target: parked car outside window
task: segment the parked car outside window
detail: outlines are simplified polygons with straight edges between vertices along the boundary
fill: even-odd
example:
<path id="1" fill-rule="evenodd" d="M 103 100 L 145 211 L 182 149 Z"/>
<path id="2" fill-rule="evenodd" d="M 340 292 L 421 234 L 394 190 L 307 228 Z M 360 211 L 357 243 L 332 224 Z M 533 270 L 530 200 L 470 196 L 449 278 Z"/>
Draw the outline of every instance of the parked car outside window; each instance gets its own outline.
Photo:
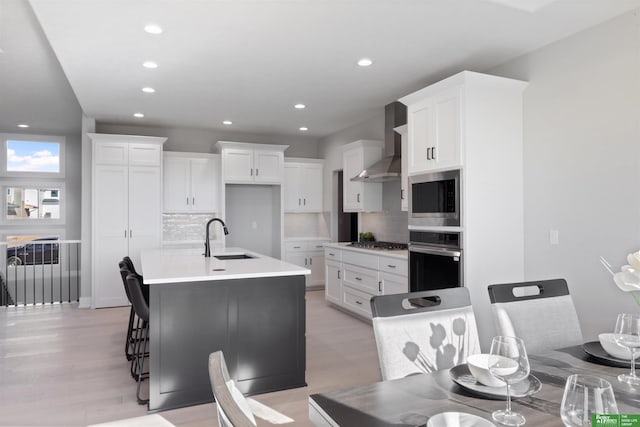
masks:
<path id="1" fill-rule="evenodd" d="M 36 238 L 25 244 L 7 248 L 7 266 L 34 265 L 50 265 L 59 263 L 59 243 L 42 243 L 41 241 L 59 240 L 54 237 Z"/>

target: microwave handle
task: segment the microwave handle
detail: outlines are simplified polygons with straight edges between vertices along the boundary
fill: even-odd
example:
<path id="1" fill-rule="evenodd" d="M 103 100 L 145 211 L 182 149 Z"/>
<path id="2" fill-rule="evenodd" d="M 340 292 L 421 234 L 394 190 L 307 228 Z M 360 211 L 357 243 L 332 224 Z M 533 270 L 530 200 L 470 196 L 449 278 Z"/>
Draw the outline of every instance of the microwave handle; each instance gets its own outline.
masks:
<path id="1" fill-rule="evenodd" d="M 456 250 L 452 250 L 444 248 L 432 248 L 420 246 L 413 245 L 409 245 L 409 252 L 414 252 L 441 256 L 460 257 L 462 252 Z"/>

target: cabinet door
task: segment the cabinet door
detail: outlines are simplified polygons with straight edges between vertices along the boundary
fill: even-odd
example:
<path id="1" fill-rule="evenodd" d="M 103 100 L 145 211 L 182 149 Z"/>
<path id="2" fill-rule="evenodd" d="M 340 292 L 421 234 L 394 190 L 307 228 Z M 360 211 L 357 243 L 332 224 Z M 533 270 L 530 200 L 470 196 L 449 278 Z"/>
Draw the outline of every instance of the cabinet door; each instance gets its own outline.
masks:
<path id="1" fill-rule="evenodd" d="M 323 208 L 323 165 L 310 163 L 301 166 L 301 174 L 300 183 L 302 187 L 302 207 L 304 212 L 322 212 Z"/>
<path id="2" fill-rule="evenodd" d="M 357 175 L 362 170 L 364 161 L 363 153 L 362 149 L 354 149 L 348 150 L 343 153 L 343 211 L 356 211 L 360 209 L 362 204 L 363 182 L 351 181 L 351 178 Z"/>
<path id="3" fill-rule="evenodd" d="M 308 267 L 311 271 L 311 276 L 310 285 L 315 286 L 321 286 L 325 284 L 325 264 L 324 251 L 316 251 L 312 252 L 308 252 L 309 265 Z"/>
<path id="4" fill-rule="evenodd" d="M 301 166 L 296 164 L 289 164 L 285 163 L 284 168 L 284 181 L 282 185 L 284 193 L 284 212 L 299 212 L 302 208 L 302 197 L 300 189 L 301 185 L 301 179 L 300 175 L 301 171 Z"/>
<path id="5" fill-rule="evenodd" d="M 460 124 L 461 126 L 460 113 L 461 89 L 457 87 L 443 92 L 434 98 L 433 108 L 435 125 L 434 128 L 434 136 L 431 156 L 434 160 L 432 168 L 441 169 L 460 165 Z"/>
<path id="6" fill-rule="evenodd" d="M 129 148 L 127 143 L 111 142 L 95 142 L 93 148 L 94 163 L 102 165 L 128 165 L 129 159 Z"/>
<path id="7" fill-rule="evenodd" d="M 431 100 L 428 99 L 408 106 L 408 170 L 409 174 L 421 173 L 429 169 L 428 165 L 432 146 L 433 132 L 432 116 L 433 116 Z"/>
<path id="8" fill-rule="evenodd" d="M 286 252 L 286 262 L 302 267 L 309 268 L 307 252 L 301 251 L 303 252 Z"/>
<path id="9" fill-rule="evenodd" d="M 342 287 L 341 264 L 337 262 L 327 261 L 325 264 L 325 277 L 326 281 L 325 288 L 325 296 L 327 300 L 337 304 L 342 304 Z"/>
<path id="10" fill-rule="evenodd" d="M 251 150 L 233 149 L 224 149 L 222 153 L 222 158 L 224 173 L 224 181 L 227 182 L 241 182 L 240 183 L 253 182 L 254 167 L 253 164 L 253 153 Z"/>
<path id="11" fill-rule="evenodd" d="M 191 209 L 199 212 L 217 212 L 217 199 L 218 193 L 217 186 L 217 170 L 215 158 L 205 158 L 191 159 L 190 162 Z"/>
<path id="12" fill-rule="evenodd" d="M 256 150 L 254 153 L 255 181 L 257 183 L 270 183 L 277 184 L 282 182 L 282 174 L 284 158 L 282 152 L 278 151 L 262 151 Z"/>
<path id="13" fill-rule="evenodd" d="M 157 144 L 131 143 L 129 144 L 129 166 L 160 166 L 162 159 L 162 149 L 161 145 Z"/>
<path id="14" fill-rule="evenodd" d="M 94 168 L 93 181 L 92 209 L 93 231 L 92 253 L 93 301 L 95 308 L 127 305 L 128 301 L 117 264 L 128 253 L 128 168 L 124 166 L 107 166 L 99 165 Z"/>
<path id="15" fill-rule="evenodd" d="M 408 287 L 408 277 L 404 276 L 396 275 L 382 272 L 380 275 L 381 276 L 383 295 L 405 293 L 409 292 Z"/>
<path id="16" fill-rule="evenodd" d="M 129 254 L 135 265 L 140 265 L 140 251 L 144 249 L 161 247 L 161 186 L 160 167 L 129 167 Z"/>
<path id="17" fill-rule="evenodd" d="M 191 206 L 191 201 L 189 187 L 190 176 L 189 175 L 189 159 L 182 157 L 165 156 L 163 162 L 164 166 L 163 175 L 163 203 L 165 212 L 188 212 Z"/>

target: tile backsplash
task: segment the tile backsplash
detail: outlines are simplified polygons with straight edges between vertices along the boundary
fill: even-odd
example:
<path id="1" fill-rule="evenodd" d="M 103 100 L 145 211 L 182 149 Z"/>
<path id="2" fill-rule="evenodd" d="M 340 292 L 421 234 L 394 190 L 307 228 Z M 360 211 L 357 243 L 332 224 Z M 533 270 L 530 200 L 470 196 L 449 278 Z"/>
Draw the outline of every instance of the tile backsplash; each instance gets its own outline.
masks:
<path id="1" fill-rule="evenodd" d="M 206 214 L 188 214 L 166 213 L 163 216 L 163 241 L 168 242 L 193 241 L 200 241 L 204 242 L 205 238 L 205 227 L 208 220 L 215 217 L 216 213 Z M 220 224 L 212 224 L 210 231 L 210 240 L 218 240 L 222 233 Z"/>
<path id="2" fill-rule="evenodd" d="M 386 241 L 403 243 L 407 243 L 409 239 L 408 222 L 408 213 L 405 211 L 401 211 L 400 188 L 399 181 L 392 181 L 383 183 L 383 212 L 365 213 L 360 214 L 360 220 L 359 229 L 363 232 L 372 232 L 378 241 Z"/>

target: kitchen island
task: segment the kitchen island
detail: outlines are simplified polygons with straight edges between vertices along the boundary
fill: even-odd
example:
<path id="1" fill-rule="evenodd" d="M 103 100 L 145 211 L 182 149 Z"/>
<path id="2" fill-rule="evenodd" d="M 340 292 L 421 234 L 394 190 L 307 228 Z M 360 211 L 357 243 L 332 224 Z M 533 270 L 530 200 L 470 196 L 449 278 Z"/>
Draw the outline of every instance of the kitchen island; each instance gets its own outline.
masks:
<path id="1" fill-rule="evenodd" d="M 310 274 L 310 270 L 269 257 L 238 248 L 215 249 L 210 258 L 204 258 L 202 250 L 188 249 L 169 249 L 147 250 L 142 252 L 142 273 L 150 291 L 150 358 L 149 411 L 157 411 L 213 401 L 208 372 L 208 355 L 217 350 L 223 350 L 232 379 L 244 394 L 254 394 L 290 388 L 305 386 L 305 275 Z"/>

